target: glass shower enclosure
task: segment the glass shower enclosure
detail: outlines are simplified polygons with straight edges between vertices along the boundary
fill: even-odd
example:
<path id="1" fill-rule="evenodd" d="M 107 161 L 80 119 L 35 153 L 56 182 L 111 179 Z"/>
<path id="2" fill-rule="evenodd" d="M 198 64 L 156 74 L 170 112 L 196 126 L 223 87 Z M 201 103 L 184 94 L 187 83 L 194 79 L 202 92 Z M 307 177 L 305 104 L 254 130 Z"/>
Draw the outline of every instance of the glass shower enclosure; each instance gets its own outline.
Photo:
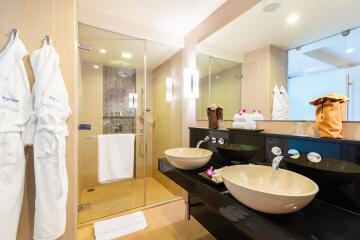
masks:
<path id="1" fill-rule="evenodd" d="M 151 156 L 147 157 L 147 147 L 151 142 L 151 136 L 148 136 L 147 121 L 146 103 L 147 99 L 147 75 L 152 72 L 147 68 L 146 55 L 147 40 L 138 39 L 80 24 L 79 29 L 79 64 L 80 68 L 79 73 L 79 173 L 79 224 L 83 223 L 125 211 L 141 207 L 147 204 L 163 201 L 175 197 L 168 190 L 152 177 L 152 166 Z M 102 184 L 98 181 L 98 136 L 112 134 L 126 134 L 128 133 L 135 134 L 133 177 Z"/>

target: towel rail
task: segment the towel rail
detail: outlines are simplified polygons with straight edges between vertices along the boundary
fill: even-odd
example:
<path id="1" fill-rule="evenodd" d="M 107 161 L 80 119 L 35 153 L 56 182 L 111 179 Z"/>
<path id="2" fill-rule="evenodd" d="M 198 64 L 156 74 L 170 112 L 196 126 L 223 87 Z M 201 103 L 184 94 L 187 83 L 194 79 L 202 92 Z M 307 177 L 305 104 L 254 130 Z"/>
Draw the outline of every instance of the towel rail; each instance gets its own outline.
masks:
<path id="1" fill-rule="evenodd" d="M 87 137 L 85 138 L 87 139 L 98 139 L 98 136 L 89 136 Z M 144 136 L 144 134 L 135 134 L 135 136 Z"/>

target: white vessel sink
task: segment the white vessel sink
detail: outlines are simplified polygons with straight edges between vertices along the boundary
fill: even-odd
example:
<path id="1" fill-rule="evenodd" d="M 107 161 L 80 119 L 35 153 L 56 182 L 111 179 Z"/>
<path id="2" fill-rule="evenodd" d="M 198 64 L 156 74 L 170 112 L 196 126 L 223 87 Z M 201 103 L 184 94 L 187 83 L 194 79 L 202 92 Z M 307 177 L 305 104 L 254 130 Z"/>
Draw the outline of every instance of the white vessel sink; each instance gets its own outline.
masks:
<path id="1" fill-rule="evenodd" d="M 237 165 L 235 166 L 225 167 L 221 172 L 225 185 L 228 190 L 238 201 L 251 208 L 265 213 L 282 214 L 294 212 L 299 210 L 304 207 L 312 201 L 319 189 L 316 183 L 308 178 L 294 172 L 282 169 L 274 170 L 270 167 L 266 166 L 252 165 Z"/>
<path id="2" fill-rule="evenodd" d="M 165 151 L 165 153 L 166 157 L 171 164 L 177 168 L 187 170 L 191 170 L 199 168 L 207 164 L 210 159 L 212 155 L 212 152 L 208 150 L 204 149 L 196 148 L 172 148 L 174 149 L 169 149 Z"/>

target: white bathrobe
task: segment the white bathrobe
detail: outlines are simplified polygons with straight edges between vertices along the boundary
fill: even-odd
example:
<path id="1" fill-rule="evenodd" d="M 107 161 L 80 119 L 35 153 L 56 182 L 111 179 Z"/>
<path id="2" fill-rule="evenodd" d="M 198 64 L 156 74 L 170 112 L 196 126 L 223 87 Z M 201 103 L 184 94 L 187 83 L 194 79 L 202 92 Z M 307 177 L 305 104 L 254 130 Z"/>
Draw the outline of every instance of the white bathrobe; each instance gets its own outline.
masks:
<path id="1" fill-rule="evenodd" d="M 25 169 L 24 144 L 31 144 L 32 138 L 32 134 L 27 131 L 26 126 L 32 111 L 32 105 L 30 87 L 23 62 L 23 58 L 27 53 L 26 48 L 18 37 L 14 37 L 9 41 L 7 46 L 0 54 L 0 239 L 15 240 L 17 232 L 18 224 L 23 198 L 24 187 Z"/>
<path id="2" fill-rule="evenodd" d="M 284 117 L 286 120 L 290 120 L 291 117 L 290 102 L 286 89 L 282 86 L 280 88 L 280 92 L 281 96 L 283 109 L 285 117 L 284 115 Z"/>
<path id="3" fill-rule="evenodd" d="M 285 88 L 281 87 L 280 90 L 276 84 L 273 91 L 273 101 L 272 116 L 272 120 L 289 120 L 290 118 L 290 112 L 289 101 Z"/>
<path id="4" fill-rule="evenodd" d="M 68 187 L 68 182 L 65 157 L 66 139 L 68 132 L 66 121 L 71 113 L 68 101 L 68 94 L 60 71 L 58 54 L 51 44 L 44 44 L 41 49 L 37 50 L 31 54 L 30 60 L 32 65 L 35 77 L 35 82 L 33 92 L 35 102 L 34 106 L 37 120 L 34 142 L 34 162 L 36 186 L 35 213 L 34 239 L 39 240 L 55 240 L 65 233 L 66 217 L 66 207 Z"/>

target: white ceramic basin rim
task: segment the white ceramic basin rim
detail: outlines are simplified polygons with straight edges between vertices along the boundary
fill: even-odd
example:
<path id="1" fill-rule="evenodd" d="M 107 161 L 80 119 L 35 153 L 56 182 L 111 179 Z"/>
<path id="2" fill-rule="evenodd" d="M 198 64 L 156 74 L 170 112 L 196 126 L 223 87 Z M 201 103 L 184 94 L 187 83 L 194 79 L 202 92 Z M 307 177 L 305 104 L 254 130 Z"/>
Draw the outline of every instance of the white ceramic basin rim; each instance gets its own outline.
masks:
<path id="1" fill-rule="evenodd" d="M 238 166 L 225 167 L 221 172 L 225 185 L 231 194 L 239 201 L 245 205 L 256 210 L 268 213 L 273 213 L 277 214 L 294 212 L 299 210 L 304 207 L 312 201 L 319 189 L 316 183 L 308 178 L 294 172 L 282 169 L 274 170 L 270 167 L 266 166 L 252 165 L 236 165 Z"/>
<path id="2" fill-rule="evenodd" d="M 164 152 L 166 156 L 166 157 L 171 164 L 178 168 L 186 170 L 191 170 L 199 168 L 207 164 L 210 159 L 212 155 L 212 152 L 206 149 L 196 148 L 172 148 L 174 149 L 169 149 Z"/>

